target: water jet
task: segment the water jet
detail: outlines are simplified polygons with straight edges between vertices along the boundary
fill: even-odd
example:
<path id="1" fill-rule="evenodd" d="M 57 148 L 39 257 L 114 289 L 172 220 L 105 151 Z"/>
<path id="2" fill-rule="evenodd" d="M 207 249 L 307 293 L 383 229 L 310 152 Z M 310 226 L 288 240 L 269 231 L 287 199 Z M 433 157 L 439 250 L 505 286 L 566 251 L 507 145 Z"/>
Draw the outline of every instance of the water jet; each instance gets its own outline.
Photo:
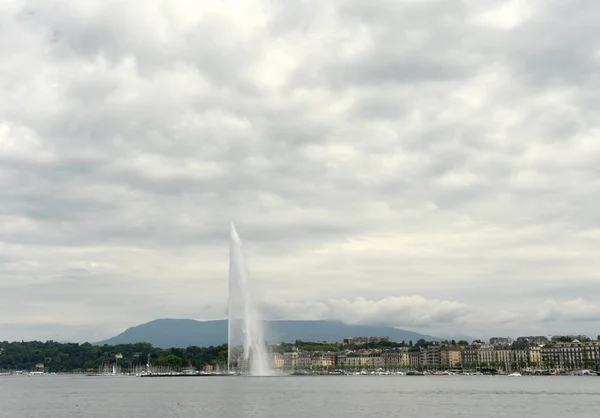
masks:
<path id="1" fill-rule="evenodd" d="M 257 308 L 252 285 L 250 281 L 241 241 L 233 223 L 231 223 L 230 234 L 229 290 L 228 309 L 228 372 L 233 373 L 238 372 L 255 376 L 266 376 L 273 375 L 273 369 L 270 361 L 270 357 L 265 340 L 263 321 Z"/>

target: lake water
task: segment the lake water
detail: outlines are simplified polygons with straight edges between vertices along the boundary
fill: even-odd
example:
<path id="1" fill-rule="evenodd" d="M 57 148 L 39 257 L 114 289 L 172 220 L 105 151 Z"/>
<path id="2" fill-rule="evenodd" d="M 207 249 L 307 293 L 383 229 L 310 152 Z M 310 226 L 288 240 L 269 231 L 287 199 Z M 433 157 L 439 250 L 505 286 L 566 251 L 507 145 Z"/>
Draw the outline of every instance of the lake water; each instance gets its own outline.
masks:
<path id="1" fill-rule="evenodd" d="M 0 377 L 0 417 L 68 418 L 73 417 L 89 418 L 102 417 L 129 418 L 134 417 L 159 418 L 180 417 L 267 417 L 279 418 L 292 417 L 437 417 L 575 417 L 600 417 L 600 377 L 569 377 L 547 376 L 525 377 L 487 376 L 299 376 L 265 378 L 241 377 L 179 377 L 157 378 L 61 376 L 18 377 Z"/>

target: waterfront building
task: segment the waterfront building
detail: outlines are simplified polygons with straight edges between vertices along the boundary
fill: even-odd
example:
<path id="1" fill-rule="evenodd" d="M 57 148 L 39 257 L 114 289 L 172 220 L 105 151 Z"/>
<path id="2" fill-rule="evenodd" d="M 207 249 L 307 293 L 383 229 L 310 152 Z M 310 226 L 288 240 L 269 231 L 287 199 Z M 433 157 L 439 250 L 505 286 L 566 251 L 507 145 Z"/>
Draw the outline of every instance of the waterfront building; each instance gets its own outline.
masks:
<path id="1" fill-rule="evenodd" d="M 461 362 L 465 368 L 471 368 L 492 367 L 495 361 L 494 348 L 488 344 L 474 344 L 463 349 L 461 353 Z"/>
<path id="2" fill-rule="evenodd" d="M 541 353 L 541 347 L 536 345 L 537 346 L 532 346 L 526 349 L 528 353 L 527 356 L 527 360 L 528 366 L 540 367 L 538 366 L 540 366 L 542 362 Z"/>
<path id="3" fill-rule="evenodd" d="M 533 346 L 522 348 L 517 347 L 513 346 L 496 346 L 490 351 L 485 350 L 478 353 L 477 356 L 469 358 L 471 364 L 475 364 L 481 367 L 487 367 L 499 369 L 507 371 L 519 370 L 528 367 L 538 367 L 541 363 L 540 346 Z"/>
<path id="4" fill-rule="evenodd" d="M 461 361 L 461 349 L 456 346 L 442 346 L 440 350 L 440 363 L 442 368 L 455 368 Z"/>
<path id="5" fill-rule="evenodd" d="M 345 367 L 347 363 L 346 359 L 348 355 L 349 354 L 353 352 L 350 350 L 343 350 L 337 353 L 336 352 L 336 357 L 335 364 L 341 368 Z"/>
<path id="6" fill-rule="evenodd" d="M 439 369 L 441 362 L 441 347 L 438 343 L 424 348 L 421 352 L 421 365 L 427 366 L 428 368 Z"/>
<path id="7" fill-rule="evenodd" d="M 384 367 L 389 370 L 405 369 L 410 366 L 409 355 L 409 351 L 408 347 L 400 347 L 395 349 L 382 352 L 381 356 L 384 362 Z"/>
<path id="8" fill-rule="evenodd" d="M 355 352 L 351 353 L 346 356 L 346 367 L 358 369 L 359 368 L 370 369 L 374 369 L 383 368 L 385 365 L 385 360 L 381 355 L 380 351 L 366 351 Z"/>
<path id="9" fill-rule="evenodd" d="M 273 353 L 272 356 L 273 365 L 274 369 L 280 370 L 284 369 L 284 363 L 285 365 L 284 359 L 284 355 L 280 353 Z"/>
<path id="10" fill-rule="evenodd" d="M 415 369 L 419 368 L 421 365 L 421 351 L 422 351 L 420 347 L 414 347 L 409 349 L 408 353 L 409 357 L 409 364 L 410 368 Z"/>
<path id="11" fill-rule="evenodd" d="M 298 351 L 298 354 L 296 360 L 296 368 L 299 369 L 307 369 L 311 368 L 312 364 L 312 357 L 311 352 L 300 350 L 302 351 Z"/>
<path id="12" fill-rule="evenodd" d="M 530 357 L 529 359 L 530 348 L 525 348 L 523 349 L 516 349 L 512 350 L 513 354 L 513 364 L 515 364 L 517 369 L 522 369 L 531 365 Z"/>
<path id="13" fill-rule="evenodd" d="M 363 367 L 365 366 L 366 362 L 365 357 L 367 356 L 358 353 L 352 352 L 347 355 L 345 359 L 345 367 L 351 369 Z"/>
<path id="14" fill-rule="evenodd" d="M 472 365 L 476 364 L 478 359 L 477 352 L 477 346 L 465 346 L 461 353 L 461 362 L 463 366 L 463 368 L 468 368 Z"/>
<path id="15" fill-rule="evenodd" d="M 274 368 L 292 371 L 298 369 L 327 369 L 335 367 L 353 369 L 375 369 L 384 368 L 388 370 L 409 369 L 447 369 L 461 367 L 465 369 L 496 369 L 508 372 L 525 370 L 529 372 L 542 368 L 575 370 L 588 369 L 597 370 L 600 366 L 600 340 L 581 340 L 563 341 L 566 336 L 554 338 L 553 342 L 544 336 L 518 337 L 510 344 L 503 344 L 513 340 L 508 337 L 490 337 L 490 344 L 477 343 L 464 347 L 453 345 L 434 343 L 426 347 L 397 347 L 383 351 L 376 349 L 343 350 L 339 352 L 323 351 L 312 352 L 295 349 L 291 352 L 272 354 Z M 354 344 L 377 339 L 382 337 L 357 337 L 359 340 L 352 340 Z M 242 370 L 245 366 L 244 361 L 241 357 L 238 362 Z"/>
<path id="16" fill-rule="evenodd" d="M 558 342 L 545 345 L 540 349 L 541 353 L 541 360 L 544 366 L 549 368 L 570 369 L 568 370 L 587 368 L 592 369 L 596 368 L 600 359 L 600 341 L 584 341 L 574 340 L 571 342 Z"/>
<path id="17" fill-rule="evenodd" d="M 315 352 L 312 354 L 311 363 L 312 368 L 316 369 L 329 368 L 335 365 L 335 353 L 327 351 L 328 352 Z"/>
<path id="18" fill-rule="evenodd" d="M 505 371 L 512 371 L 512 367 L 514 362 L 513 352 L 515 351 L 509 346 L 503 347 L 495 347 L 494 352 L 494 360 L 496 364 L 496 367 Z"/>
<path id="19" fill-rule="evenodd" d="M 298 352 L 297 350 L 291 352 L 287 352 L 283 354 L 283 363 L 284 361 L 283 369 L 289 371 L 293 371 L 295 370 L 297 366 Z"/>

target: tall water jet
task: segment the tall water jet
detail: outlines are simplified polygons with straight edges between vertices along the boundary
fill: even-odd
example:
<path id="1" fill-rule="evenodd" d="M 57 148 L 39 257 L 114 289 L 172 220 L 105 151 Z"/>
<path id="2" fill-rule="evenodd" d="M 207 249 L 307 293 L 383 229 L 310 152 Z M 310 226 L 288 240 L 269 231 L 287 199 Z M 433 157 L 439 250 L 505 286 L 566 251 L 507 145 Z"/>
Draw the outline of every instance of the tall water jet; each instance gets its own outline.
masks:
<path id="1" fill-rule="evenodd" d="M 242 248 L 242 243 L 232 222 L 230 234 L 229 296 L 228 305 L 228 368 L 230 372 L 239 371 L 249 373 L 256 376 L 273 375 L 273 369 L 269 360 L 270 356 L 266 345 L 262 320 L 256 307 L 254 297 Z"/>

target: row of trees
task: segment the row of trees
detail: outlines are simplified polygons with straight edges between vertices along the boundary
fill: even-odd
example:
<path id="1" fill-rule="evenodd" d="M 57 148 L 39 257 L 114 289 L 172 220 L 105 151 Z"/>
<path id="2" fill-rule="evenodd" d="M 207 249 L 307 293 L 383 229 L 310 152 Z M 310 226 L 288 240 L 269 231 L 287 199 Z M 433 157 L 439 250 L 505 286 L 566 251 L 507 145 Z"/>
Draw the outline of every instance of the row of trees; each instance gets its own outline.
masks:
<path id="1" fill-rule="evenodd" d="M 193 346 L 183 349 L 177 348 L 163 349 L 154 347 L 148 343 L 96 346 L 89 343 L 67 343 L 32 341 L 28 342 L 6 342 L 0 343 L 0 370 L 34 370 L 37 364 L 43 364 L 46 372 L 75 372 L 98 368 L 105 364 L 113 363 L 117 360 L 123 369 L 128 369 L 146 365 L 149 362 L 154 365 L 170 367 L 174 369 L 190 367 L 201 369 L 208 364 L 226 366 L 227 362 L 227 345 L 215 346 L 202 348 Z"/>

